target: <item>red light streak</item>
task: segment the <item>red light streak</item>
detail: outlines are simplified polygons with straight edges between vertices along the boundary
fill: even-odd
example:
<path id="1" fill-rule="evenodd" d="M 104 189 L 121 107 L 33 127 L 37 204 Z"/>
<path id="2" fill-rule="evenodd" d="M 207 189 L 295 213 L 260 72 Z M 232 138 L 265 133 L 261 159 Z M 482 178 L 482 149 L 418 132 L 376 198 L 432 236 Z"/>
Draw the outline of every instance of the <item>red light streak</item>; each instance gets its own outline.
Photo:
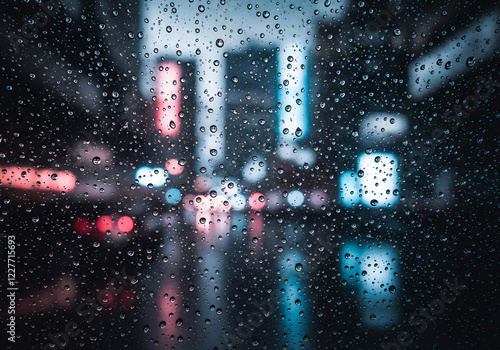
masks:
<path id="1" fill-rule="evenodd" d="M 29 190 L 54 191 L 65 191 L 70 192 L 75 188 L 77 179 L 71 172 L 59 171 L 54 171 L 46 169 L 36 169 L 28 167 L 22 167 L 12 166 L 10 167 L 2 168 L 0 175 L 0 186 L 6 187 L 10 187 Z"/>

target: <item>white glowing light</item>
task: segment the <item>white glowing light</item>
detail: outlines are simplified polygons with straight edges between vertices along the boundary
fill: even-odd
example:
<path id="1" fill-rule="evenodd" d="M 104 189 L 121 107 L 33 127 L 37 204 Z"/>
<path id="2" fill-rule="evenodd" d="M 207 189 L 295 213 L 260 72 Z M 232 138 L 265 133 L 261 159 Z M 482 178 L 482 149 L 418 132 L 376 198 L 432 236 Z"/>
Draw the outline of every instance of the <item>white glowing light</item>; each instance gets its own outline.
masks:
<path id="1" fill-rule="evenodd" d="M 359 187 L 361 191 L 361 203 L 367 207 L 390 207 L 397 203 L 399 196 L 399 185 L 398 174 L 396 170 L 398 167 L 398 161 L 396 156 L 391 153 L 374 152 L 370 154 L 364 153 L 358 157 L 358 165 Z"/>
<path id="2" fill-rule="evenodd" d="M 245 196 L 241 194 L 235 194 L 229 197 L 229 198 L 231 205 L 232 209 L 233 209 L 236 211 L 240 211 L 244 209 L 245 209 L 246 205 L 246 196 Z"/>
<path id="3" fill-rule="evenodd" d="M 168 175 L 163 168 L 158 167 L 154 168 L 146 167 L 148 166 L 143 166 L 136 170 L 135 179 L 138 180 L 138 184 L 142 186 L 146 186 L 151 185 L 154 187 L 159 187 L 163 186 L 167 179 Z"/>
<path id="4" fill-rule="evenodd" d="M 301 191 L 297 190 L 293 190 L 288 194 L 287 199 L 288 202 L 291 206 L 296 207 L 301 206 L 303 203 L 305 198 L 303 193 Z"/>
<path id="5" fill-rule="evenodd" d="M 258 156 L 256 160 L 251 159 L 247 162 L 243 168 L 242 173 L 243 179 L 251 183 L 255 183 L 262 180 L 266 177 L 267 173 L 267 163 L 262 156 Z"/>

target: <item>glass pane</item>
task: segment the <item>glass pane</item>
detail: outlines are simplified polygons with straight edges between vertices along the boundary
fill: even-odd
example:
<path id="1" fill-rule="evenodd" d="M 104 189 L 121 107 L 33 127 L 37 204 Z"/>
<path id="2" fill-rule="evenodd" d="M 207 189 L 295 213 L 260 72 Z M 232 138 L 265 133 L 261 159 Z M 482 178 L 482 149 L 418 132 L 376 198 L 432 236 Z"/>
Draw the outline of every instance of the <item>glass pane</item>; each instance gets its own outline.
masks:
<path id="1" fill-rule="evenodd" d="M 401 349 L 497 349 L 496 247 L 498 243 L 498 169 L 500 6 L 494 1 L 263 1 L 181 1 L 39 0 L 9 2 L 3 5 L 1 61 L 0 197 L 4 271 L 5 330 L 1 343 L 12 349 Z"/>

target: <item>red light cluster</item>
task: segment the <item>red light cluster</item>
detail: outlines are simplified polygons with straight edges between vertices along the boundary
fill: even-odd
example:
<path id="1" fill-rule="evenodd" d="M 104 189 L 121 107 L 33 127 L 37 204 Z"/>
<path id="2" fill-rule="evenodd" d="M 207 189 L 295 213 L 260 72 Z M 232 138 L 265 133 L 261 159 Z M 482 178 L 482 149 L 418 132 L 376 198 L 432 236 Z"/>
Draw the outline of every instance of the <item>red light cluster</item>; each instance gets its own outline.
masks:
<path id="1" fill-rule="evenodd" d="M 84 217 L 79 217 L 72 223 L 75 230 L 79 235 L 97 239 L 104 238 L 107 231 L 111 232 L 111 236 L 114 238 L 118 238 L 118 233 L 127 233 L 132 231 L 134 227 L 134 220 L 128 216 L 122 216 L 116 220 L 109 216 L 100 216 L 93 225 L 90 220 Z"/>
<path id="2" fill-rule="evenodd" d="M 104 307 L 110 309 L 119 306 L 121 306 L 125 308 L 129 308 L 134 302 L 134 291 L 129 288 L 124 289 L 119 293 L 115 287 L 107 287 L 97 292 L 96 298 L 99 303 Z"/>

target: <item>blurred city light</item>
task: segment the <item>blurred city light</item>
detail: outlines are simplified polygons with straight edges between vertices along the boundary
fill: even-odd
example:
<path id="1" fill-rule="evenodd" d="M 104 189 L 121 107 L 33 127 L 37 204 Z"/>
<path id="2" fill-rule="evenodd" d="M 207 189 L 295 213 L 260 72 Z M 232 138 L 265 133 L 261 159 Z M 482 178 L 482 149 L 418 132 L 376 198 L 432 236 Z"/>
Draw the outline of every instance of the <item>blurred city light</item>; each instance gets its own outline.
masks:
<path id="1" fill-rule="evenodd" d="M 77 179 L 71 172 L 65 171 L 55 171 L 44 169 L 38 169 L 27 167 L 9 166 L 11 167 L 3 167 L 0 173 L 0 186 L 5 187 L 9 187 L 27 190 L 53 191 L 64 192 L 70 192 L 75 188 Z"/>

